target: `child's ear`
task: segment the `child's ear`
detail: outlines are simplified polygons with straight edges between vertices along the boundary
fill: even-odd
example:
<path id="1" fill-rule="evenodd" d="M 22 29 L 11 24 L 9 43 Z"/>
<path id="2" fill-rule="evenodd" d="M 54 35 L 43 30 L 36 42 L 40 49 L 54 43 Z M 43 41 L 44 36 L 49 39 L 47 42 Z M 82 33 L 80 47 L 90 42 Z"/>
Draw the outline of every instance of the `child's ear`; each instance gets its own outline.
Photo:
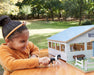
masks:
<path id="1" fill-rule="evenodd" d="M 9 39 L 5 39 L 6 44 L 9 44 L 10 40 Z"/>

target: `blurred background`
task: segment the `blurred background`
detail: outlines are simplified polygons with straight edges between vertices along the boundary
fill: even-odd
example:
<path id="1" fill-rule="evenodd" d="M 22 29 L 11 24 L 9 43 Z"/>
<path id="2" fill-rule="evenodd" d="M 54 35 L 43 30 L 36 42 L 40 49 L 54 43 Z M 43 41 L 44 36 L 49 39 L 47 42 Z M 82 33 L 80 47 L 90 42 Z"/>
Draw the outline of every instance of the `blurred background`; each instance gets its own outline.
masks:
<path id="1" fill-rule="evenodd" d="M 40 50 L 43 49 L 47 49 L 48 47 L 47 38 L 61 31 L 62 31 L 67 28 L 75 26 L 90 25 L 94 25 L 94 0 L 0 0 L 0 16 L 4 15 L 8 15 L 9 16 L 14 20 L 25 21 L 27 22 L 27 26 L 29 30 L 30 34 L 29 42 L 30 41 L 31 41 L 36 45 L 38 46 Z M 0 44 L 1 44 L 5 42 L 2 36 L 1 27 L 0 29 Z M 1 66 L 0 67 L 0 75 L 3 75 L 3 70 Z"/>
<path id="2" fill-rule="evenodd" d="M 59 21 L 73 20 L 77 20 L 79 21 L 79 25 L 83 24 L 81 22 L 82 20 L 86 20 L 88 23 L 94 21 L 94 0 L 0 0 L 0 15 L 8 15 L 13 19 L 19 20 L 20 18 L 20 20 L 23 19 L 21 20 L 26 19 L 24 20 L 31 19 L 46 19 L 48 22 L 49 20 L 56 21 L 54 20 Z"/>

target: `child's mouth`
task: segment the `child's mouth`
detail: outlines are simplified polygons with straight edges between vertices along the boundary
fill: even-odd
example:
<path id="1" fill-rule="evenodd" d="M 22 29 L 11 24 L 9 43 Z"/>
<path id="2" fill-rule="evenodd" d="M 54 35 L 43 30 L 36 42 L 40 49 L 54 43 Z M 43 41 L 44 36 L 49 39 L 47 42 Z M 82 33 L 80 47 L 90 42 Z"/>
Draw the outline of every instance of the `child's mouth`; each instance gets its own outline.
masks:
<path id="1" fill-rule="evenodd" d="M 22 47 L 22 50 L 26 50 L 26 47 Z"/>

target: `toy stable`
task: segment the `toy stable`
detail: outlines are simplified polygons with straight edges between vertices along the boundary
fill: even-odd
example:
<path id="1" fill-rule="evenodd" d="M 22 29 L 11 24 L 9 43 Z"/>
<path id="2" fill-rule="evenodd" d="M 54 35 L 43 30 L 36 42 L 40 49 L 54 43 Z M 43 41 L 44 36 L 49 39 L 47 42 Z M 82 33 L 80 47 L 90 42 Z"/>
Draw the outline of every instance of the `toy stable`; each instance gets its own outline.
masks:
<path id="1" fill-rule="evenodd" d="M 92 45 L 92 41 L 91 43 L 89 36 L 91 35 L 89 34 L 94 34 L 94 25 L 88 25 L 84 26 L 81 26 L 71 27 L 63 31 L 52 36 L 47 39 L 48 41 L 48 50 L 50 54 L 55 55 L 59 54 L 61 55 L 61 59 L 65 60 L 66 61 L 71 61 L 75 60 L 73 58 L 74 55 L 78 55 L 83 54 L 85 55 L 85 58 L 89 58 L 93 56 L 94 55 Z"/>

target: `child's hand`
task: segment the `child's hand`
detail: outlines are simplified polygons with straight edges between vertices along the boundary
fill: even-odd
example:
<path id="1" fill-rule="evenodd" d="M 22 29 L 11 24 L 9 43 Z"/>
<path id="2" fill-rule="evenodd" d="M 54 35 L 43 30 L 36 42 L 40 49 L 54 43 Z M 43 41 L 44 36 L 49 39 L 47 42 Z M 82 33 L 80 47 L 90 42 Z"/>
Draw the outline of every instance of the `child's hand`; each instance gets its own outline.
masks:
<path id="1" fill-rule="evenodd" d="M 33 55 L 29 58 L 34 58 L 38 56 L 35 55 Z"/>
<path id="2" fill-rule="evenodd" d="M 43 58 L 39 58 L 39 64 L 48 65 L 50 61 L 50 58 L 46 57 L 41 57 Z"/>

